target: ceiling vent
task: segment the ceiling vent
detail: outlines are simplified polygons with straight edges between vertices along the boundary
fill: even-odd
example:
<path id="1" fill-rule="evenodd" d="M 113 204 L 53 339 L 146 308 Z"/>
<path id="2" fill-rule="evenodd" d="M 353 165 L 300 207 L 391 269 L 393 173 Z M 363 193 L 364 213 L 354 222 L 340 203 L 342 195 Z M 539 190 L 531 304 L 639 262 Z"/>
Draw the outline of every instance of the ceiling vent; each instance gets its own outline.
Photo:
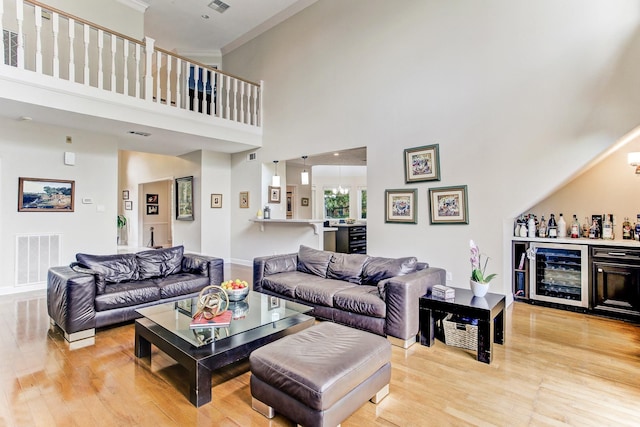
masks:
<path id="1" fill-rule="evenodd" d="M 257 154 L 256 152 L 252 152 L 247 155 L 247 161 L 255 161 L 257 158 Z"/>
<path id="2" fill-rule="evenodd" d="M 210 3 L 209 3 L 208 7 L 220 13 L 224 13 L 230 6 L 231 5 L 227 4 L 220 0 L 214 0 Z"/>
<path id="3" fill-rule="evenodd" d="M 127 133 L 131 134 L 145 137 L 149 137 L 151 134 L 146 132 L 138 131 L 130 131 Z"/>

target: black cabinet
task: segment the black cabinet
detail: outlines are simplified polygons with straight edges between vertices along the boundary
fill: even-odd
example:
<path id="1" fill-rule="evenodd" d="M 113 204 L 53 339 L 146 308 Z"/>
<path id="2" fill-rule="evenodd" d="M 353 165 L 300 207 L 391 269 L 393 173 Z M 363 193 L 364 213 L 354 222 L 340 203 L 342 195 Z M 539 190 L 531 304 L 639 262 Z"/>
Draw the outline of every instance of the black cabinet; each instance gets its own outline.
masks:
<path id="1" fill-rule="evenodd" d="M 592 280 L 593 310 L 618 317 L 625 317 L 640 318 L 640 249 L 620 247 L 599 247 L 595 246 L 591 248 L 592 264 L 591 276 Z"/>
<path id="2" fill-rule="evenodd" d="M 529 248 L 529 242 L 523 241 L 512 241 L 512 251 L 513 291 L 514 299 L 521 300 L 529 300 L 529 261 L 527 257 L 527 251 Z"/>
<path id="3" fill-rule="evenodd" d="M 367 249 L 366 242 L 366 226 L 360 225 L 339 225 L 336 234 L 336 252 L 347 253 L 353 253 L 366 254 Z"/>

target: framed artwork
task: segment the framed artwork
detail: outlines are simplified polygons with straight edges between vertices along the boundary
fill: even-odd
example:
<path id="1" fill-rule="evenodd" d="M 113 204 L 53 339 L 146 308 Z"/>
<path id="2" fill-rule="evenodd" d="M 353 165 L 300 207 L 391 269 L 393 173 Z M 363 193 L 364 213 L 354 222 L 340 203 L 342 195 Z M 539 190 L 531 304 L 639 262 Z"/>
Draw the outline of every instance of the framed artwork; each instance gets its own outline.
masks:
<path id="1" fill-rule="evenodd" d="M 61 180 L 34 178 L 27 178 L 19 177 L 18 205 L 18 212 L 74 212 L 74 197 L 75 181 L 69 180 Z"/>
<path id="2" fill-rule="evenodd" d="M 193 221 L 194 219 L 193 204 L 193 176 L 189 176 L 176 179 L 176 220 Z"/>
<path id="3" fill-rule="evenodd" d="M 123 190 L 122 193 L 122 199 L 125 200 L 129 200 L 129 190 Z"/>
<path id="4" fill-rule="evenodd" d="M 239 207 L 242 208 L 249 208 L 249 193 L 248 191 L 244 191 L 239 193 Z"/>
<path id="5" fill-rule="evenodd" d="M 308 205 L 309 207 L 309 198 L 305 197 L 302 197 L 301 200 L 301 206 L 307 207 Z"/>
<path id="6" fill-rule="evenodd" d="M 435 188 L 429 189 L 430 209 L 430 220 L 431 224 L 469 224 L 468 214 L 467 191 L 467 185 L 457 186 Z"/>
<path id="7" fill-rule="evenodd" d="M 439 148 L 439 144 L 430 145 L 406 149 L 404 150 L 405 164 L 405 179 L 406 183 L 425 181 L 440 181 Z"/>
<path id="8" fill-rule="evenodd" d="M 270 296 L 268 302 L 268 310 L 272 310 L 276 309 L 280 307 L 280 299 L 274 296 Z"/>
<path id="9" fill-rule="evenodd" d="M 158 215 L 159 213 L 159 209 L 158 205 L 154 205 L 148 204 L 150 205 L 146 205 L 146 214 L 149 215 Z"/>
<path id="10" fill-rule="evenodd" d="M 385 222 L 390 223 L 408 223 L 417 224 L 417 189 L 400 189 L 398 190 L 385 190 Z"/>
<path id="11" fill-rule="evenodd" d="M 124 205 L 125 210 L 132 210 L 132 201 L 128 200 L 125 201 L 125 207 Z"/>
<path id="12" fill-rule="evenodd" d="M 211 194 L 211 208 L 222 208 L 222 194 Z"/>
<path id="13" fill-rule="evenodd" d="M 146 203 L 149 204 L 158 204 L 158 200 L 159 200 L 158 194 L 147 194 L 146 197 Z"/>
<path id="14" fill-rule="evenodd" d="M 277 187 L 269 186 L 269 195 L 268 199 L 269 203 L 280 203 L 281 199 L 281 187 Z"/>

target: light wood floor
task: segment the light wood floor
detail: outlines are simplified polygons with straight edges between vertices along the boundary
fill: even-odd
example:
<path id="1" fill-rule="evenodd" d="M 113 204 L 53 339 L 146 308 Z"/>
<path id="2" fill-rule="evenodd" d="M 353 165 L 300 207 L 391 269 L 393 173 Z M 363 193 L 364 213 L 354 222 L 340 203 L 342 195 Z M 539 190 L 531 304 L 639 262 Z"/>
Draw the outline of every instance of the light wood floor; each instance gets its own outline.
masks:
<path id="1" fill-rule="evenodd" d="M 619 426 L 640 424 L 640 329 L 637 325 L 515 302 L 507 311 L 506 345 L 496 345 L 493 364 L 489 365 L 476 362 L 474 353 L 437 342 L 431 349 L 416 344 L 407 350 L 393 347 L 390 395 L 378 405 L 367 403 L 344 422 L 342 426 L 414 426 L 481 425 L 519 426 L 534 425 Z M 242 362 L 214 374 L 213 402 L 196 410 L 185 397 L 187 389 L 183 370 L 154 347 L 152 361 L 136 359 L 133 354 L 133 324 L 128 324 L 98 331 L 95 346 L 70 351 L 58 330 L 49 330 L 44 291 L 25 295 L 0 297 L 0 426 L 283 426 L 291 424 L 278 414 L 271 422 L 251 409 L 248 362 Z M 251 269 L 234 266 L 229 277 L 250 279 Z"/>

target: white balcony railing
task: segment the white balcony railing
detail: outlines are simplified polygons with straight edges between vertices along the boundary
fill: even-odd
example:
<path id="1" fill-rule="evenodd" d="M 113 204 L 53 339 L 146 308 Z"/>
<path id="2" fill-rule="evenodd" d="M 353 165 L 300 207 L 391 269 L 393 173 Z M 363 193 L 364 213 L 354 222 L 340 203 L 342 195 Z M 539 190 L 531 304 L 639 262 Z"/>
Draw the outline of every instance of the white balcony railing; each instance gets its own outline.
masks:
<path id="1" fill-rule="evenodd" d="M 154 40 L 146 37 L 144 41 L 139 41 L 35 1 L 27 0 L 0 0 L 0 25 L 3 48 L 0 52 L 0 67 L 11 66 L 60 79 L 163 105 L 250 126 L 261 127 L 262 86 L 161 49 L 154 46 Z"/>

